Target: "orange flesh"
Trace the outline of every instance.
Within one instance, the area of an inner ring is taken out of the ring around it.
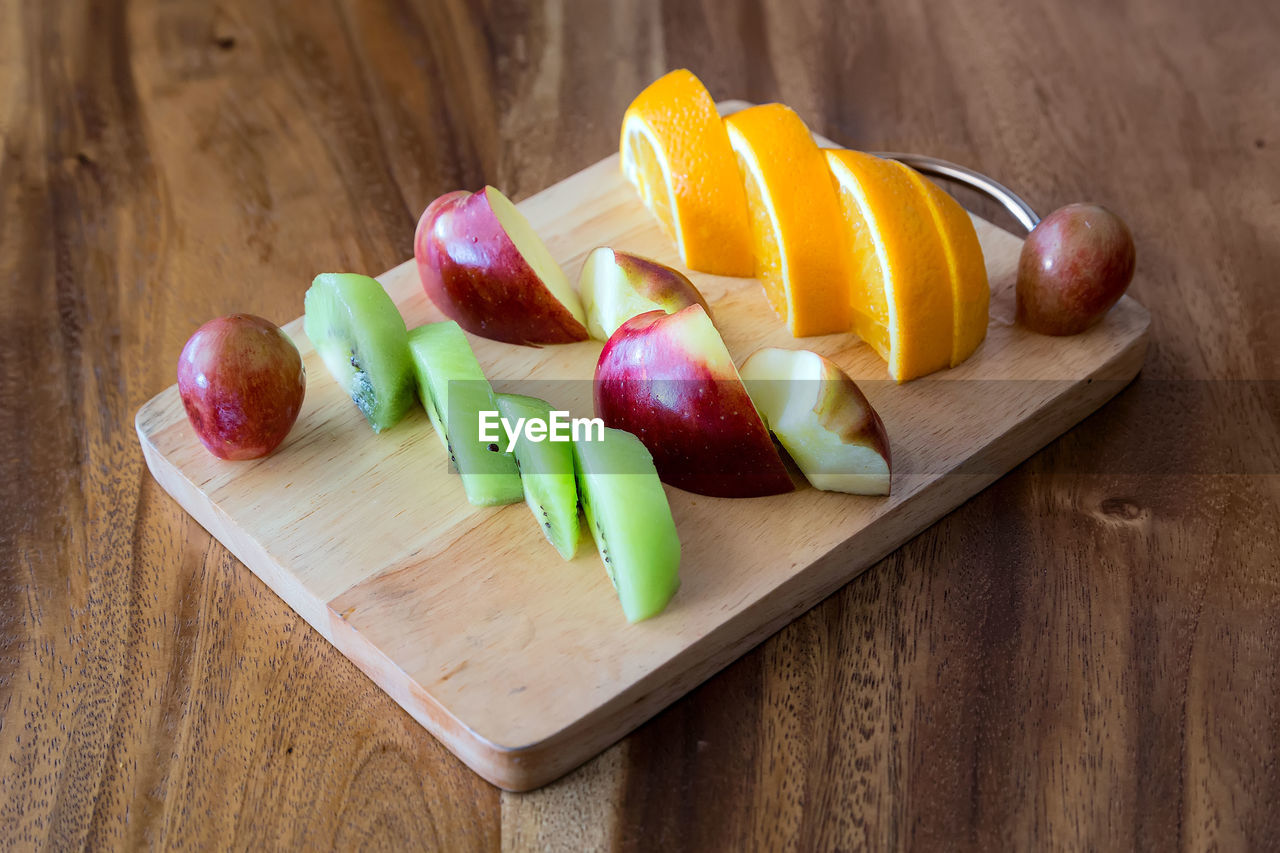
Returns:
[[[840,197],[851,242],[851,265],[854,271],[849,294],[854,312],[854,330],[886,359],[891,374],[899,383],[950,366],[953,335],[953,298],[946,254],[925,197],[912,181],[910,171],[900,164],[850,150],[830,150],[826,155],[840,187]]]
[[[985,338],[989,319],[989,286],[983,254],[971,219],[956,200],[914,170],[911,177],[923,194],[929,206],[946,253],[953,296],[953,347],[950,364],[954,367],[968,358]]]
[[[743,176],[749,209],[754,257],[754,274],[761,282],[770,304],[779,317],[787,318],[790,312],[789,301],[784,283],[782,259],[778,244],[778,238],[764,204],[760,187],[748,170],[742,157],[737,156]]]
[[[638,179],[635,184],[638,191],[647,208],[656,216],[663,231],[675,241],[676,235],[672,209],[665,181],[662,176],[662,168],[653,147],[644,135],[638,133],[629,135],[638,169]]]
[[[749,276],[752,268],[750,234],[745,196],[722,121],[711,97],[697,77],[683,68],[659,78],[636,97],[624,116],[621,148],[624,172],[668,233],[677,241],[683,263],[691,269],[722,275]],[[645,127],[651,139],[634,130],[637,125]],[[628,169],[628,159],[634,161],[634,169]],[[662,156],[653,150],[656,143]]]
[[[847,239],[834,183],[824,156],[802,121],[790,109],[778,104],[765,104],[731,115],[725,120],[748,197],[756,277],[760,279],[773,309],[787,324],[792,336],[799,337],[849,331],[851,320],[847,290],[849,277]]]

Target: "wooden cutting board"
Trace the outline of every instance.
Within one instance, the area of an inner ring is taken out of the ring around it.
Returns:
[[[1070,338],[1039,337],[1013,325],[1013,280],[1021,239],[975,218],[993,290],[989,336],[974,356],[957,368],[900,386],[891,383],[879,358],[852,334],[793,340],[773,314],[757,281],[688,273],[710,303],[728,347],[738,361],[760,346],[805,347],[831,357],[858,380],[887,425],[895,468],[889,498],[854,497],[801,488],[789,495],[743,500],[707,498],[667,488],[682,545],[681,588],[664,615],[629,626],[589,537],[574,562],[560,559],[523,503],[503,508],[472,508],[423,412],[376,436],[329,376],[296,320],[285,327],[303,353],[309,381],[302,413],[284,445],[267,459],[239,463],[217,460],[202,448],[186,420],[175,385],[141,408],[135,422],[146,461],[160,485],[294,609],[478,774],[507,790],[527,790],[549,782],[585,761],[888,554],[1099,407],[1136,375],[1144,358],[1149,314],[1126,297],[1092,331]],[[679,266],[677,254],[622,177],[615,154],[519,204],[574,282],[590,249],[607,244]],[[497,389],[539,394],[576,415],[592,415],[590,388],[599,342],[529,349],[471,337],[477,356]],[[442,317],[424,295],[412,260],[379,277],[412,327]]]

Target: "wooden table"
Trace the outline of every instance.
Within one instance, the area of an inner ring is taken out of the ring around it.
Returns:
[[[1280,417],[1277,274],[1280,257],[1280,24],[1269,2],[1038,4],[729,4],[551,2],[532,10],[466,3],[138,2],[127,4],[0,0],[0,448],[0,846],[135,847],[744,848],[1261,847],[1280,837]],[[1152,349],[1140,380],[1093,417],[585,767],[533,795],[504,795],[469,772],[176,507],[147,474],[132,429],[137,406],[171,382],[180,346],[201,321],[236,310],[291,320],[313,273],[336,268],[380,272],[409,256],[416,215],[440,191],[490,182],[521,198],[608,154],[625,104],[649,80],[678,65],[695,69],[717,97],[786,101],[825,134],[856,147],[931,152],[996,174],[1043,211],[1076,199],[1100,200],[1126,215],[1140,247],[1135,296],[1152,311]]]

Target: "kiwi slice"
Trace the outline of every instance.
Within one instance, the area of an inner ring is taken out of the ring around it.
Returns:
[[[376,433],[398,423],[412,406],[414,400],[412,364],[409,355],[406,326],[396,306],[378,281],[365,275],[326,273],[316,277],[305,296],[304,330],[332,375],[368,420]]]
[[[546,440],[534,442],[521,435],[516,441],[513,452],[520,471],[526,501],[547,538],[565,560],[572,560],[577,551],[580,535],[578,490],[575,474],[573,449],[570,442]],[[510,394],[497,394],[495,399],[501,416],[515,426],[520,419],[550,422],[551,404],[535,397]]]
[[[480,441],[479,412],[498,412],[493,392],[460,326],[454,320],[420,326],[408,333],[409,349],[419,388],[419,396],[453,465],[459,473],[469,502],[478,506],[504,505],[521,501],[523,490],[515,458],[502,450],[500,429],[498,442]]]
[[[629,623],[644,620],[661,612],[679,587],[680,545],[667,498],[648,450],[634,435],[621,430],[605,428],[603,440],[573,442],[579,486],[588,525]]]

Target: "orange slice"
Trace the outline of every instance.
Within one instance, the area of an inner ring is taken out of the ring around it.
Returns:
[[[641,92],[625,112],[621,133],[620,154],[622,171],[668,235],[675,239],[683,264],[690,269],[721,275],[750,276],[752,270],[751,241],[746,199],[724,127],[711,96],[697,77],[683,68],[664,75]]]
[[[942,240],[950,275],[953,300],[953,341],[950,365],[954,367],[969,357],[984,339],[987,331],[990,292],[984,259],[972,220],[962,206],[951,196],[916,171],[908,169],[914,182],[925,197]]]
[[[727,117],[724,122],[746,187],[755,259],[755,275],[762,283],[770,303],[795,337],[849,331],[851,318],[848,291],[848,238],[828,164],[802,120],[790,109],[777,103],[752,107]]]
[[[849,293],[853,315],[853,329],[885,358],[891,375],[900,383],[950,366],[953,348],[953,296],[946,252],[926,199],[912,179],[910,170],[898,163],[851,150],[826,150],[826,158],[839,187],[838,195],[851,244],[851,271]]]

